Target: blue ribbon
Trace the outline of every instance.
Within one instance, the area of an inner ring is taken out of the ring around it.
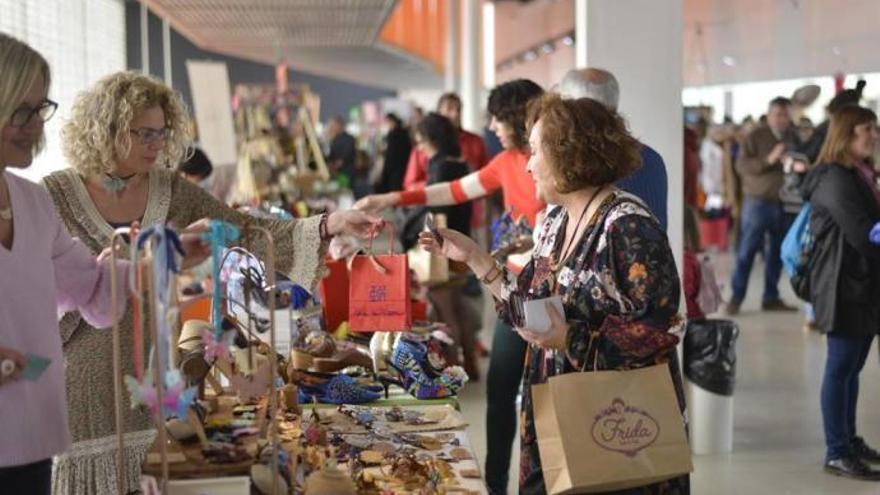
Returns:
[[[172,273],[180,273],[177,257],[183,254],[182,244],[177,234],[171,229],[163,225],[154,225],[142,229],[138,235],[135,243],[136,249],[142,249],[149,240],[153,239],[153,278],[155,286],[155,298],[154,305],[156,313],[155,321],[157,325],[158,341],[153,344],[157,346],[159,359],[158,365],[160,370],[164,371],[170,368],[169,355],[171,332],[168,314],[171,298],[170,282]]]
[[[240,237],[240,232],[238,228],[233,225],[223,221],[217,220],[211,220],[209,224],[209,230],[203,234],[203,239],[211,243],[212,255],[213,293],[212,302],[212,317],[214,329],[215,339],[219,341],[222,336],[223,331],[222,324],[222,318],[220,306],[221,302],[221,295],[220,264],[223,250],[226,246]]]

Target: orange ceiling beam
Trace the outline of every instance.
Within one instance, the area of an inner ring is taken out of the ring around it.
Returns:
[[[400,0],[394,10],[385,23],[379,37],[380,41],[411,54],[428,62],[439,72],[443,72],[445,67],[446,9],[445,0]]]

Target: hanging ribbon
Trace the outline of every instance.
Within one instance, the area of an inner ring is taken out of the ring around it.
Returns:
[[[212,323],[214,327],[214,333],[215,341],[221,341],[223,332],[222,324],[221,303],[221,282],[220,273],[223,250],[226,246],[240,237],[240,232],[238,228],[226,222],[218,220],[212,220],[209,225],[209,230],[203,235],[203,239],[211,243],[212,256],[213,295],[212,300]]]
[[[155,225],[142,229],[138,235],[136,243],[136,249],[143,249],[149,240],[153,240],[153,262],[152,266],[154,290],[154,298],[153,305],[156,317],[158,341],[154,343],[158,350],[158,369],[163,373],[171,369],[169,356],[172,343],[171,330],[177,315],[177,310],[171,307],[172,292],[171,287],[172,274],[179,272],[178,256],[182,255],[183,251],[180,239],[174,231],[162,225]],[[133,257],[137,254],[133,251]]]

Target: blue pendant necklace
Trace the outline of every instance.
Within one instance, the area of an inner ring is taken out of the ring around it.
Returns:
[[[109,192],[116,193],[123,191],[128,186],[128,182],[138,174],[134,173],[124,177],[117,176],[107,173],[106,172],[102,178],[102,187]]]

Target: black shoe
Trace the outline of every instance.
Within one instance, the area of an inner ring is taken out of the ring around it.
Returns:
[[[854,456],[825,461],[824,470],[829,473],[838,476],[869,481],[880,481],[880,471],[876,471]]]
[[[776,299],[778,300],[768,301],[762,303],[762,310],[766,311],[789,312],[795,312],[798,310],[797,307],[791,306],[786,303],[781,299]]]
[[[856,436],[851,444],[851,450],[852,454],[862,461],[870,463],[880,463],[880,453],[867,445],[863,438]]]
[[[728,316],[737,316],[740,312],[740,303],[735,302],[731,301],[725,305],[724,313]]]

